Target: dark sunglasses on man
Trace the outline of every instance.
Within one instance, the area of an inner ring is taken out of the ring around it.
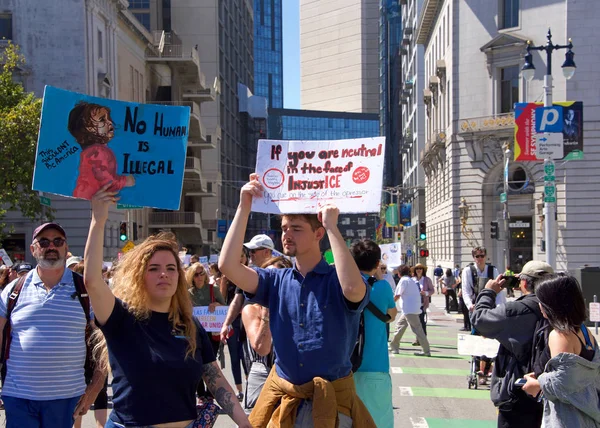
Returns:
[[[256,248],[258,249],[253,249],[249,250],[250,255],[251,254],[255,254],[258,251],[264,250],[266,248]]]
[[[36,241],[42,248],[47,248],[49,247],[51,243],[57,248],[61,247],[65,244],[66,240],[62,238],[55,238],[52,240],[50,240],[46,238],[42,238]]]

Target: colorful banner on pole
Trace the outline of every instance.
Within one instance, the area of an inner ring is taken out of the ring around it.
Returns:
[[[398,226],[398,209],[397,205],[392,203],[393,204],[389,204],[386,210],[386,226],[389,227],[393,227]]]
[[[411,224],[411,220],[412,216],[411,211],[411,203],[402,203],[400,209],[400,224],[404,225],[405,226],[410,226]]]
[[[530,161],[547,159],[560,160],[578,160],[583,159],[583,102],[555,102],[552,107],[544,107],[542,103],[516,103],[515,108],[515,147],[514,160],[519,161]]]
[[[320,207],[328,203],[334,203],[342,213],[364,213],[380,211],[382,181],[385,149],[385,137],[380,137],[359,139],[327,141],[293,141],[259,140],[256,171],[264,188],[263,197],[254,197],[252,208],[254,212],[273,213],[316,213]]]
[[[401,250],[401,243],[392,243],[390,244],[384,244],[380,245],[381,253],[381,260],[389,266],[393,266],[396,267],[402,265]]]
[[[175,210],[179,209],[183,181],[190,114],[189,107],[140,104],[98,98],[46,86],[44,96],[32,189],[70,197],[89,199],[104,185],[112,183],[110,190],[119,192],[120,204]]]

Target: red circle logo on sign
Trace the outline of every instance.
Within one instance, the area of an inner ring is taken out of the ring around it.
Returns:
[[[281,186],[284,180],[284,176],[283,172],[276,168],[271,168],[264,173],[263,178],[263,183],[267,188],[271,189],[275,189]]]
[[[355,183],[360,184],[367,182],[370,176],[370,172],[368,168],[363,166],[364,167],[359,167],[355,169],[352,175],[352,178]]]

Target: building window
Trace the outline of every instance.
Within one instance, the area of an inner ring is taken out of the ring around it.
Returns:
[[[360,225],[366,225],[366,217],[359,217],[357,221],[357,224]]]
[[[503,29],[517,27],[519,24],[519,4],[520,0],[500,0],[500,29]]]
[[[12,34],[12,15],[10,14],[0,14],[0,40],[5,39],[12,40],[13,35]]]
[[[342,225],[350,225],[350,218],[348,217],[342,217],[341,222]]]
[[[505,67],[500,69],[500,113],[508,113],[514,111],[514,104],[519,101],[519,65]]]
[[[98,47],[97,45],[98,51],[98,58],[101,59],[103,58],[103,35],[101,30],[98,30],[97,33],[98,38],[97,39]]]
[[[138,21],[149,31],[150,31],[150,14],[148,13],[133,13],[133,14]]]
[[[130,0],[129,3],[129,9],[148,9],[150,6],[150,0]]]

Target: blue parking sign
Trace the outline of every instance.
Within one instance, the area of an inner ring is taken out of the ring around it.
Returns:
[[[550,107],[538,107],[535,111],[535,127],[536,133],[561,133],[563,130],[563,110],[562,106],[552,106]]]

